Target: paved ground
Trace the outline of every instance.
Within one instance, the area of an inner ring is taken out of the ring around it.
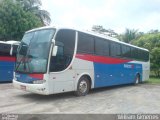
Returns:
[[[0,113],[16,113],[14,114],[23,113],[33,113],[31,114],[38,113],[86,113],[140,113],[160,113],[160,86],[156,85],[142,84],[135,86],[131,85],[114,87],[109,88],[105,88],[93,90],[87,96],[81,97],[76,97],[71,93],[60,94],[47,96],[43,96],[18,90],[13,88],[12,84],[0,84]]]

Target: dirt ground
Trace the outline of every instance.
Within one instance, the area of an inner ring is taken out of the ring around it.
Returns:
[[[10,113],[19,114],[23,113],[24,114],[28,113],[35,114],[39,114],[44,113],[42,114],[59,113],[85,113],[83,114],[92,113],[101,113],[99,114],[108,113],[106,114],[115,113],[133,113],[131,114],[138,113],[160,113],[160,85],[141,84],[136,86],[132,85],[118,86],[114,87],[110,87],[92,90],[87,96],[82,97],[78,97],[74,96],[72,92],[70,93],[66,93],[54,95],[44,96],[31,93],[15,89],[12,85],[11,83],[7,84],[0,84],[0,113]]]

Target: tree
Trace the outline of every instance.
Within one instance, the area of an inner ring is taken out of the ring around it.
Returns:
[[[131,43],[138,46],[143,47],[150,50],[150,52],[153,48],[158,47],[160,47],[160,33],[156,34],[158,33],[154,34],[145,34],[142,36],[132,41]]]
[[[150,58],[151,66],[151,70],[154,71],[154,72],[157,77],[159,76],[160,78],[160,33],[159,33],[155,32],[157,33],[153,33],[151,34],[149,33],[145,34],[142,36],[132,41],[131,43],[140,47],[142,47],[148,49],[150,52]]]
[[[43,10],[39,7],[42,5],[41,0],[17,0],[20,4],[22,7],[24,11],[33,13],[34,14],[38,17],[39,17],[41,21],[43,24],[44,25],[49,25],[51,22],[51,20],[49,12],[45,10]]]
[[[158,47],[156,47],[152,49],[151,54],[151,58],[152,62],[151,63],[151,68],[154,72],[157,77],[160,77],[160,48]]]
[[[159,33],[159,30],[153,30],[153,29],[148,32],[150,34],[154,34]]]
[[[100,25],[95,25],[92,27],[92,31],[105,35],[114,37],[118,35],[118,34],[114,32],[114,30],[102,28],[104,27]]]
[[[124,34],[119,35],[118,38],[122,41],[127,43],[131,43],[130,42],[138,37],[138,30],[133,29],[129,29],[127,27],[124,33]]]
[[[25,12],[20,5],[16,4],[14,1],[10,0],[1,0],[0,9],[0,39],[5,41],[13,39],[16,40],[20,40],[22,37],[25,31],[26,31],[33,28],[42,26],[40,19],[33,14],[29,12]]]
[[[99,25],[95,25],[92,27],[92,31],[99,33],[102,33],[108,31],[104,29],[103,26]]]

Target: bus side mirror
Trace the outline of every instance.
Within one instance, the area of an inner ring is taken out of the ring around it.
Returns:
[[[52,56],[56,56],[57,55],[58,47],[59,46],[54,46],[52,50]]]

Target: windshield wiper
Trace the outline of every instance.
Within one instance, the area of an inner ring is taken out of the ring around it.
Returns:
[[[23,68],[25,72],[27,67],[26,66],[26,65],[29,59],[28,58],[29,48],[28,50],[29,46],[25,44],[23,45],[22,45],[20,49],[19,52],[20,54],[21,49],[24,49],[22,47],[26,47],[26,51],[28,52],[23,52],[26,54],[22,54],[23,56],[19,62],[19,63],[16,68],[16,70],[17,72],[19,67],[22,63],[23,65],[24,63]],[[28,69],[30,72],[30,67],[28,63]]]
[[[26,58],[28,57],[24,56],[23,56],[20,61],[16,68],[16,71],[20,71],[18,69],[22,63],[23,65],[23,70],[26,71],[27,67],[26,63],[27,65]],[[28,71],[30,71],[30,67],[28,62]],[[27,58],[27,60],[28,60],[28,59]]]

